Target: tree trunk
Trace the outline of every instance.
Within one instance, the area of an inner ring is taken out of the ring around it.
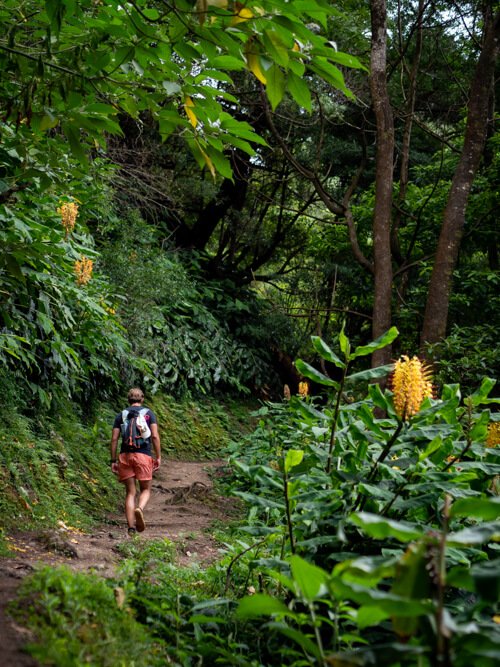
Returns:
[[[386,69],[387,13],[385,0],[371,0],[371,27],[372,25],[370,87],[376,123],[376,167],[375,200],[373,223],[374,279],[374,294],[372,334],[375,339],[392,326],[391,304],[392,282],[391,237],[394,143],[394,126],[392,110],[388,94]],[[391,347],[387,347],[372,354],[372,366],[389,363],[391,359]]]
[[[490,104],[496,60],[498,55],[498,44],[500,37],[500,11],[494,17],[490,6],[486,6],[484,15],[483,44],[471,87],[468,105],[468,115],[463,148],[452,182],[445,210],[430,282],[421,337],[421,348],[425,356],[425,345],[438,342],[446,336],[446,331],[453,272],[456,266],[465,220],[466,207],[473,181],[479,166],[487,134]]]

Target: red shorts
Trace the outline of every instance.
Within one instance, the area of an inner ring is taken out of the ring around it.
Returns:
[[[138,480],[143,481],[151,480],[153,475],[153,460],[151,456],[141,453],[135,453],[120,453],[118,461],[118,475],[121,482],[134,477]]]

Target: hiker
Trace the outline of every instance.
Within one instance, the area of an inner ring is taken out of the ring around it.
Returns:
[[[157,470],[161,463],[161,451],[157,420],[154,412],[143,406],[144,394],[140,388],[132,388],[128,393],[128,399],[129,407],[125,409],[116,416],[114,421],[110,448],[111,456],[110,460],[112,472],[118,476],[119,481],[124,483],[126,491],[125,510],[129,536],[145,530],[144,510],[150,498],[153,472]],[[135,506],[136,496],[136,479],[139,483],[139,492],[138,507]],[[120,453],[117,459],[117,447],[120,433],[122,437]],[[152,444],[154,448],[155,460],[152,456]]]

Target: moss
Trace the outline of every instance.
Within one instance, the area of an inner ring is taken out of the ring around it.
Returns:
[[[195,401],[187,399],[177,401],[167,396],[156,396],[149,404],[156,414],[159,422],[162,441],[162,448],[166,455],[183,460],[198,460],[213,459],[220,455],[230,439],[234,439],[239,434],[251,430],[251,421],[249,415],[254,406],[248,401],[220,403],[214,399],[205,399],[201,401]]]
[[[117,510],[116,486],[109,467],[109,444],[113,419],[121,406],[102,405],[86,424],[79,406],[66,401],[53,416],[45,415],[39,420],[18,414],[14,408],[9,409],[9,426],[7,434],[0,436],[0,510],[4,518],[4,527],[8,532],[21,524],[26,528],[55,526],[59,520],[84,528],[105,520],[110,513]],[[157,413],[162,439],[162,448],[165,456],[185,460],[205,460],[217,458],[230,440],[251,428],[249,414],[254,405],[244,401],[219,402],[214,399],[176,401],[172,397],[156,395],[148,404]]]

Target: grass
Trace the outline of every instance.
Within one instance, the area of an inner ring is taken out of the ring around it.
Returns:
[[[10,554],[5,536],[22,525],[24,529],[38,529],[56,526],[59,521],[86,530],[96,523],[106,521],[108,516],[117,509],[116,485],[109,467],[109,444],[112,422],[121,406],[100,406],[98,412],[84,421],[79,406],[68,402],[57,406],[57,415],[53,417],[29,418],[19,413],[15,405],[7,406],[3,433],[0,437],[0,511],[5,518],[3,525],[5,534],[0,535],[0,556]],[[232,401],[222,404],[213,399],[177,401],[170,396],[155,396],[149,405],[158,414],[164,457],[172,457],[184,460],[209,460],[217,457],[231,439],[250,427],[249,413],[254,406],[244,402]]]
[[[43,568],[24,582],[14,613],[19,622],[24,624],[34,632],[36,640],[26,648],[40,663],[61,667],[91,664],[103,667],[154,667],[167,664],[165,643],[153,636],[144,625],[137,620],[122,591],[114,582],[92,575],[75,573],[65,568]]]

